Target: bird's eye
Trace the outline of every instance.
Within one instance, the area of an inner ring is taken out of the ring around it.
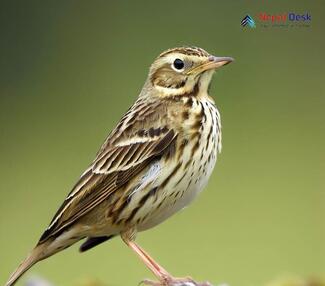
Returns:
[[[180,59],[177,58],[173,63],[174,68],[177,70],[182,70],[184,67],[184,62]]]

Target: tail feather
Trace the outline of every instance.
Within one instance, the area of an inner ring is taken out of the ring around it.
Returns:
[[[41,260],[45,258],[43,250],[43,245],[37,245],[28,256],[19,266],[11,275],[5,286],[10,286],[14,285],[19,278],[29,269],[36,263]]]
[[[94,237],[91,237],[87,238],[87,240],[80,246],[79,250],[80,252],[84,252],[106,241],[114,237],[114,235],[109,235],[111,236]]]
[[[78,228],[66,231],[59,236],[54,238],[50,238],[40,243],[40,241],[28,256],[19,266],[12,274],[9,279],[5,286],[10,286],[14,285],[17,280],[29,269],[35,264],[40,261],[70,246],[83,237],[79,235],[79,231]]]

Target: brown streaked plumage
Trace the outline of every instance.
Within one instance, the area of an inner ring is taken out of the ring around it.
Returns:
[[[137,232],[148,229],[160,223],[191,202],[207,183],[216,162],[217,154],[221,149],[221,132],[220,115],[213,100],[208,94],[208,88],[215,69],[232,61],[231,57],[220,58],[212,56],[202,49],[194,47],[182,47],[165,51],[155,60],[150,69],[149,75],[141,92],[134,105],[130,108],[107,138],[92,163],[79,179],[55,215],[36,246],[9,279],[6,286],[12,286],[21,275],[37,262],[50,256],[80,240],[87,238],[79,250],[83,252],[119,234],[127,245],[136,252],[153,273],[158,277],[159,282],[144,281],[152,285],[175,285],[182,281],[189,281],[196,285],[208,285],[195,283],[192,279],[175,279],[134,242]]]

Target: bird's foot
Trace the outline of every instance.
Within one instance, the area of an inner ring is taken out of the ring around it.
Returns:
[[[147,279],[143,280],[142,283],[146,285],[153,286],[214,286],[208,282],[198,282],[194,281],[191,277],[180,278],[170,277],[165,277],[158,281],[154,281]]]

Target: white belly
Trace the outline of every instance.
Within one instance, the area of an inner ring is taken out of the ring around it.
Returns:
[[[212,172],[216,162],[216,155],[213,155],[211,160],[207,165],[205,171],[195,173],[191,176],[193,169],[198,170],[197,166],[193,165],[188,171],[183,180],[181,184],[178,185],[177,189],[166,189],[166,199],[163,206],[157,211],[149,215],[147,220],[143,221],[144,222],[137,227],[139,231],[145,230],[153,227],[159,224],[171,216],[191,203],[194,199],[205,187]]]

